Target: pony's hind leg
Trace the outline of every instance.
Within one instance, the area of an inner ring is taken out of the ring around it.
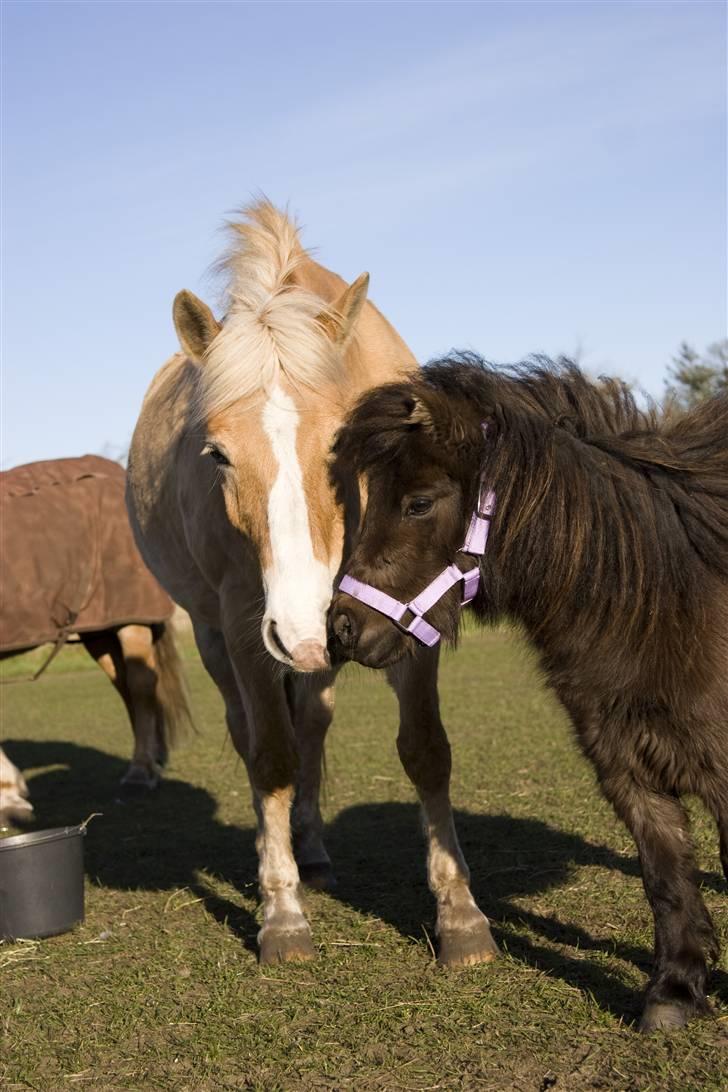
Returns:
[[[724,775],[710,778],[707,784],[699,785],[699,794],[705,804],[714,815],[718,827],[720,856],[722,868],[726,880],[728,883],[728,775]]]
[[[720,855],[722,867],[726,881],[728,883],[728,809],[718,816],[718,820],[720,847]]]
[[[451,751],[440,717],[437,687],[438,650],[420,650],[416,656],[402,661],[388,671],[388,678],[398,697],[400,710],[400,729],[397,743],[399,755],[405,770],[415,786],[422,805],[428,852],[427,864],[429,885],[437,901],[438,960],[445,966],[459,966],[492,961],[498,954],[498,948],[492,936],[488,920],[478,907],[470,890],[470,874],[457,839],[449,794]]]
[[[330,890],[335,884],[331,861],[323,841],[323,823],[319,805],[325,738],[333,716],[334,702],[333,675],[327,674],[304,679],[289,674],[285,680],[287,695],[293,723],[299,762],[296,780],[296,790],[291,818],[294,852],[301,879],[307,886],[320,890]]]
[[[686,814],[677,796],[648,788],[626,768],[618,769],[613,761],[608,772],[599,772],[602,789],[632,833],[638,848],[645,891],[654,916],[655,944],[654,964],[646,992],[640,1030],[645,1031],[685,1025],[690,1018],[710,1011],[706,995],[707,959],[717,957],[717,943],[715,930],[697,886],[693,848]]]
[[[220,690],[225,702],[228,728],[235,748],[245,763],[251,784],[258,825],[256,844],[259,861],[259,886],[263,909],[263,924],[258,935],[260,963],[314,959],[316,952],[299,897],[299,875],[292,849],[291,834],[291,809],[294,795],[295,751],[292,727],[282,682],[271,677],[273,663],[269,655],[248,661],[244,641],[230,641],[240,649],[234,657],[242,673],[236,672],[224,633],[205,624],[194,623],[195,638],[203,663]]]

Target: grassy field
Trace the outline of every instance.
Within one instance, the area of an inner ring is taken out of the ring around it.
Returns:
[[[224,734],[221,702],[190,647],[185,650],[199,734],[174,753],[166,781],[152,799],[116,804],[116,787],[130,753],[130,732],[121,703],[101,673],[79,649],[66,649],[37,684],[18,681],[1,686],[2,727],[9,755],[27,774],[40,828],[74,823],[99,810],[86,838],[86,922],[72,933],[44,941],[0,946],[0,1089],[47,1092],[74,1087],[110,1090],[358,1089],[699,1090],[728,1088],[728,974],[725,960],[711,980],[718,1018],[676,1033],[640,1038],[632,1028],[649,963],[652,931],[631,839],[598,795],[591,770],[577,752],[562,714],[543,686],[516,637],[503,631],[465,637],[459,653],[445,656],[441,693],[455,758],[453,794],[461,840],[473,874],[473,890],[504,953],[499,963],[457,972],[441,971],[432,956],[434,907],[425,882],[424,854],[413,791],[397,761],[395,702],[379,676],[350,668],[340,679],[337,713],[329,744],[325,815],[339,884],[335,895],[312,893],[306,898],[320,955],[316,963],[259,968],[254,954],[258,910],[252,810],[244,770]],[[697,806],[692,809],[704,893],[728,950],[728,910],[714,827]],[[20,661],[3,664],[2,677],[18,680],[29,666]]]

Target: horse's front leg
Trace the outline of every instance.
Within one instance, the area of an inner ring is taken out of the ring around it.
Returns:
[[[238,749],[245,748],[245,759],[252,788],[258,821],[257,846],[259,861],[259,887],[263,910],[263,923],[258,936],[260,962],[265,963],[314,958],[315,954],[309,926],[304,914],[299,893],[299,874],[293,853],[291,831],[291,810],[294,798],[297,761],[292,726],[282,680],[273,677],[273,662],[257,661],[254,669],[239,673],[238,658],[233,654],[232,660],[245,708],[247,728],[245,741],[235,740]]]
[[[201,624],[195,625],[195,635],[204,663],[225,697],[228,727],[234,744],[245,763],[251,785],[258,824],[256,843],[259,861],[259,890],[262,903],[263,923],[258,935],[260,962],[265,963],[314,958],[316,954],[299,895],[299,875],[292,849],[291,816],[297,765],[294,735],[280,668],[257,643],[252,643],[241,624],[242,611],[235,624],[220,631]]]
[[[334,672],[308,677],[289,675],[286,679],[286,688],[293,721],[299,763],[296,784],[296,791],[292,814],[293,842],[295,856],[301,879],[307,886],[321,890],[330,890],[335,884],[331,861],[323,841],[323,824],[319,802],[325,738],[333,716],[334,702]]]
[[[449,794],[451,767],[451,750],[440,716],[437,687],[438,651],[422,649],[416,656],[402,661],[388,670],[388,678],[398,697],[400,710],[400,729],[397,743],[399,755],[405,770],[415,786],[422,805],[427,844],[428,883],[437,901],[437,930],[439,941],[439,961],[447,967],[492,961],[499,953],[492,936],[488,920],[478,907],[470,891],[470,874],[458,842]]]

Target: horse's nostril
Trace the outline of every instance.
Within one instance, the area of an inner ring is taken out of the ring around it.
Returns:
[[[283,643],[278,633],[278,630],[275,621],[270,621],[269,626],[269,633],[272,640],[281,653],[289,660],[291,659],[291,654]]]
[[[342,611],[335,617],[333,625],[334,634],[344,648],[351,649],[356,643],[357,634],[355,625],[353,620],[346,612]]]

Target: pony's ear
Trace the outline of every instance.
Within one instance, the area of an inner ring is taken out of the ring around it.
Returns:
[[[474,421],[472,414],[465,403],[455,401],[438,394],[429,393],[427,401],[414,395],[409,401],[411,406],[406,423],[419,427],[435,441],[438,446],[454,454],[460,449],[482,442],[482,431]]]
[[[318,320],[334,343],[343,346],[352,334],[363,305],[366,299],[369,282],[369,273],[363,273],[332,303],[326,312],[322,312]]]
[[[176,295],[173,306],[173,320],[181,347],[187,356],[196,363],[201,363],[209,346],[222,328],[208,306],[188,290],[182,290]]]
[[[418,397],[412,397],[412,406],[408,414],[408,423],[422,427],[424,431],[430,432],[434,432],[434,423],[431,411],[427,404]]]

